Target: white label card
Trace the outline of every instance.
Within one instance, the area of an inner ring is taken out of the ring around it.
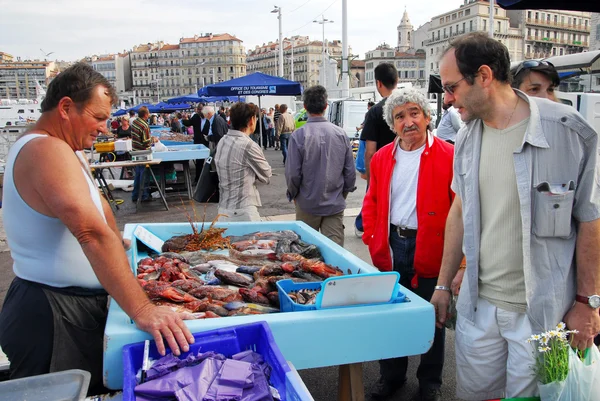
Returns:
[[[391,272],[381,273],[365,274],[346,276],[342,276],[328,279],[324,282],[323,286],[321,302],[319,306],[322,308],[356,305],[363,305],[385,303],[389,302],[394,295],[399,276]]]
[[[154,234],[149,231],[145,228],[140,225],[138,225],[133,232],[134,236],[147,246],[152,249],[159,253],[162,253],[162,248],[164,241],[159,238]]]

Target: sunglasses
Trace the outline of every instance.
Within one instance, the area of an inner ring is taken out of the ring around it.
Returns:
[[[441,88],[443,91],[451,95],[454,95],[454,90],[458,85],[460,82],[466,79],[466,77],[463,77],[463,78],[453,84],[442,85]]]
[[[541,66],[546,66],[550,67],[555,68],[553,64],[551,62],[543,60],[526,60],[519,64],[513,76],[517,76],[518,74],[524,70],[533,68]]]

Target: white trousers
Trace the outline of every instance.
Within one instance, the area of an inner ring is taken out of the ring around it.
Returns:
[[[526,341],[533,333],[527,314],[506,311],[496,307],[486,300],[479,298],[476,305],[475,322],[470,322],[458,313],[456,331],[456,350],[457,398],[473,401],[503,398],[530,397],[538,395],[537,380],[532,369],[534,363],[533,346]]]

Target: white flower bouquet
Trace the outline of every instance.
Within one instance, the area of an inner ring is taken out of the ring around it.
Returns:
[[[600,399],[600,353],[597,347],[593,346],[584,352],[572,349],[568,341],[568,336],[577,332],[572,330],[566,330],[565,324],[560,322],[555,329],[540,334],[532,335],[527,341],[533,345],[535,362],[533,369],[538,379],[538,387],[540,391],[541,401],[591,401]]]

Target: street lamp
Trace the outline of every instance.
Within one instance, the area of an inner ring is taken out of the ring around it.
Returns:
[[[160,103],[160,82],[162,79],[162,75],[161,78],[157,78],[156,80],[151,81],[151,83],[156,83],[157,89],[157,103]]]
[[[322,39],[323,37],[322,46],[322,64],[323,82],[323,86],[326,87],[327,83],[327,70],[325,62],[326,64],[325,58],[326,60],[325,39],[325,24],[330,23],[334,23],[334,21],[327,19],[322,15],[321,20],[314,20],[313,23],[316,23],[322,25]]]
[[[278,6],[274,6],[274,9],[270,12],[273,13],[278,13],[279,27],[279,76],[283,78],[283,48],[282,44],[283,40],[282,33],[282,8]]]

